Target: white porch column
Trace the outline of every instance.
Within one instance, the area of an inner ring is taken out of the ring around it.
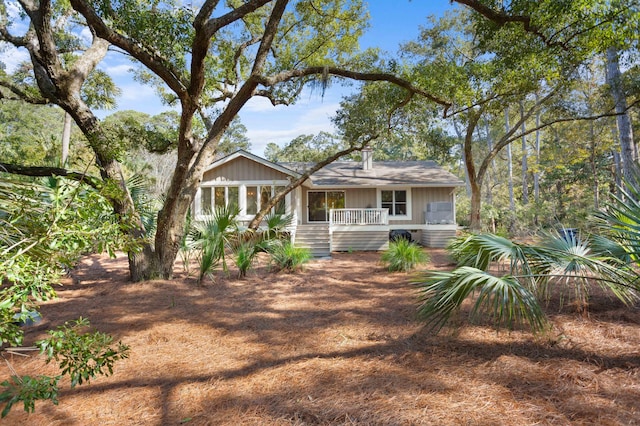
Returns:
[[[200,215],[202,214],[201,211],[201,187],[199,187],[196,192],[194,199],[193,206],[193,217],[195,218]]]

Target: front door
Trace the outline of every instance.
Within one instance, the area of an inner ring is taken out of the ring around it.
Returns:
[[[345,196],[344,191],[311,191],[307,193],[308,199],[308,222],[328,222],[329,218],[329,210],[332,209],[345,208]]]

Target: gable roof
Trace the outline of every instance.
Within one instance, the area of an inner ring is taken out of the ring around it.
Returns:
[[[241,149],[240,149],[230,154],[222,157],[216,160],[207,167],[205,168],[204,172],[214,169],[222,165],[230,162],[240,157],[244,157],[285,174],[295,177],[299,177],[301,175],[297,171],[287,168],[277,163],[275,163],[263,158]]]
[[[361,162],[353,161],[336,161],[324,167],[312,175],[307,183],[314,187],[358,187],[403,186],[442,187],[463,186],[464,182],[456,176],[444,169],[433,161],[373,161],[372,168],[364,170]],[[243,150],[239,150],[215,161],[205,169],[205,172],[232,161],[240,157],[244,157],[293,177],[300,177],[305,170],[312,167],[315,163],[293,162],[281,162],[275,163]]]
[[[351,161],[338,161],[330,164],[313,174],[310,179],[313,186],[324,186],[357,187],[368,186],[372,187],[385,186],[409,186],[440,187],[463,186],[464,182],[454,175],[441,167],[435,161],[373,161],[372,169],[364,170],[361,162]],[[280,164],[288,168],[301,172],[313,165],[312,163],[301,163],[285,162]]]

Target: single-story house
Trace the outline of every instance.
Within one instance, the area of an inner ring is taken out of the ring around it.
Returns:
[[[455,217],[455,189],[465,183],[432,161],[374,161],[372,149],[366,148],[362,153],[362,162],[336,161],[316,172],[300,186],[289,193],[278,207],[294,217],[291,234],[296,245],[309,247],[315,256],[328,256],[332,251],[385,250],[388,246],[390,231],[401,230],[410,232],[413,239],[428,247],[442,247],[454,236],[457,228]],[[275,163],[245,151],[240,150],[215,161],[206,169],[193,205],[196,221],[219,205],[233,203],[240,207],[240,221],[250,221],[261,206],[277,191],[312,165],[305,163]]]

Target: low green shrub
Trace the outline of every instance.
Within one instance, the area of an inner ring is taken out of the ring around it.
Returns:
[[[381,259],[383,263],[386,263],[389,271],[410,271],[418,265],[429,261],[429,257],[422,247],[412,242],[405,239],[401,239],[389,243],[389,249],[383,253]]]
[[[245,277],[247,272],[252,266],[257,255],[259,251],[256,245],[253,244],[252,241],[243,241],[234,247],[234,261],[238,269],[240,278]]]
[[[275,269],[280,271],[282,270],[290,272],[300,269],[312,258],[310,250],[306,248],[296,247],[289,241],[274,240],[272,244],[269,245],[268,249],[271,259],[272,265],[275,265]]]

